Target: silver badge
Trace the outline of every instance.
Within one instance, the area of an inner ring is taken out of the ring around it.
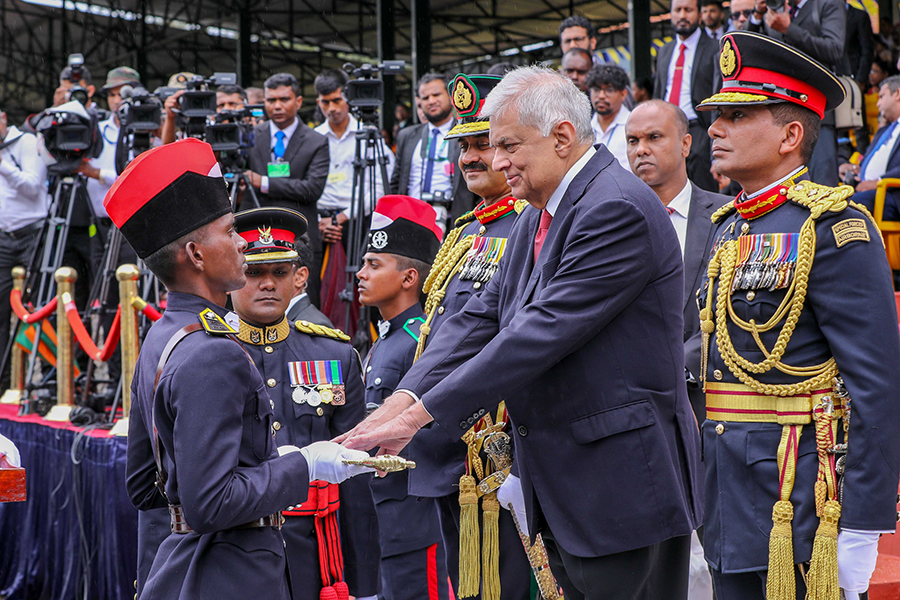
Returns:
[[[311,407],[316,407],[320,405],[322,401],[321,394],[315,390],[311,390],[306,397],[306,401]]]
[[[391,326],[390,321],[380,321],[378,324],[378,329],[379,337],[385,337],[389,331]]]
[[[372,235],[371,244],[372,247],[379,250],[385,248],[388,243],[388,234],[384,231],[377,231]]]
[[[292,396],[292,401],[298,404],[302,404],[306,402],[306,398],[307,394],[306,390],[302,386],[298,386],[293,389]]]

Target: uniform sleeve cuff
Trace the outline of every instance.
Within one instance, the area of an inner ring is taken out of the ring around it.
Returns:
[[[260,189],[261,193],[266,194],[268,194],[269,190],[269,180],[268,176],[262,176],[261,178]]]

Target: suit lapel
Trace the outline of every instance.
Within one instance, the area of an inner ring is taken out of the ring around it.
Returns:
[[[264,166],[270,161],[270,136],[269,123],[265,121],[261,126],[256,129],[255,134],[256,137],[253,151],[256,155],[257,163]]]
[[[691,183],[692,196],[689,209],[684,251],[684,307],[685,309],[693,298],[702,276],[700,272],[712,223],[710,217],[715,208],[713,201],[695,185]]]
[[[306,132],[302,122],[298,121],[298,125],[290,139],[283,158],[285,162],[290,163],[303,143]]]

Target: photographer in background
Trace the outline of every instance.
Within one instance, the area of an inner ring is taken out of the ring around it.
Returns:
[[[0,201],[0,351],[4,350],[9,342],[11,318],[10,293],[12,289],[12,267],[27,265],[35,242],[40,232],[49,207],[49,197],[46,190],[46,166],[38,155],[36,135],[23,132],[13,125],[8,125],[6,113],[0,111]],[[8,371],[0,374],[0,390],[5,390],[9,385]]]
[[[244,89],[238,85],[224,85],[217,88],[216,93],[216,113],[221,112],[225,110],[232,111],[242,110],[247,102],[247,95]]]
[[[250,150],[250,170],[246,172],[247,179],[257,191],[260,206],[281,206],[296,210],[305,216],[309,223],[318,223],[317,202],[327,182],[329,167],[329,144],[325,137],[309,128],[296,117],[303,100],[296,77],[287,73],[280,73],[270,77],[264,84],[265,109],[270,121],[261,123],[254,128],[255,144]],[[318,303],[320,288],[320,273],[323,251],[318,227],[310,227],[309,232],[314,261],[309,280],[308,293],[314,304]]]
[[[82,64],[76,64],[65,67],[60,74],[59,81],[59,85],[54,93],[53,102],[52,106],[59,106],[70,100],[70,96],[73,89],[77,91],[84,90],[87,98],[86,107],[94,107],[93,99],[96,89],[92,82],[91,74],[88,68]]]

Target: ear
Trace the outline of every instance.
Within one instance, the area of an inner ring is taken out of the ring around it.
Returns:
[[[555,149],[559,158],[567,158],[577,144],[577,138],[574,126],[570,121],[563,121],[554,126],[551,132],[551,136],[555,138]]]
[[[419,281],[419,274],[417,270],[413,268],[409,268],[404,270],[403,274],[403,278],[401,282],[402,287],[404,290],[417,289]]]
[[[296,98],[296,102],[298,111],[302,108],[303,100],[303,96],[299,94]]]
[[[184,254],[188,263],[196,270],[201,272],[205,270],[205,262],[201,245],[194,241],[188,241],[184,247]]]
[[[779,149],[779,154],[786,155],[796,151],[800,146],[805,136],[805,132],[802,125],[799,121],[792,121],[783,127],[784,136]]]
[[[682,155],[685,159],[689,156],[690,150],[692,146],[692,135],[688,133],[685,133],[682,139]]]
[[[293,276],[294,293],[299,293],[305,290],[309,276],[309,268],[303,266],[296,269]]]

